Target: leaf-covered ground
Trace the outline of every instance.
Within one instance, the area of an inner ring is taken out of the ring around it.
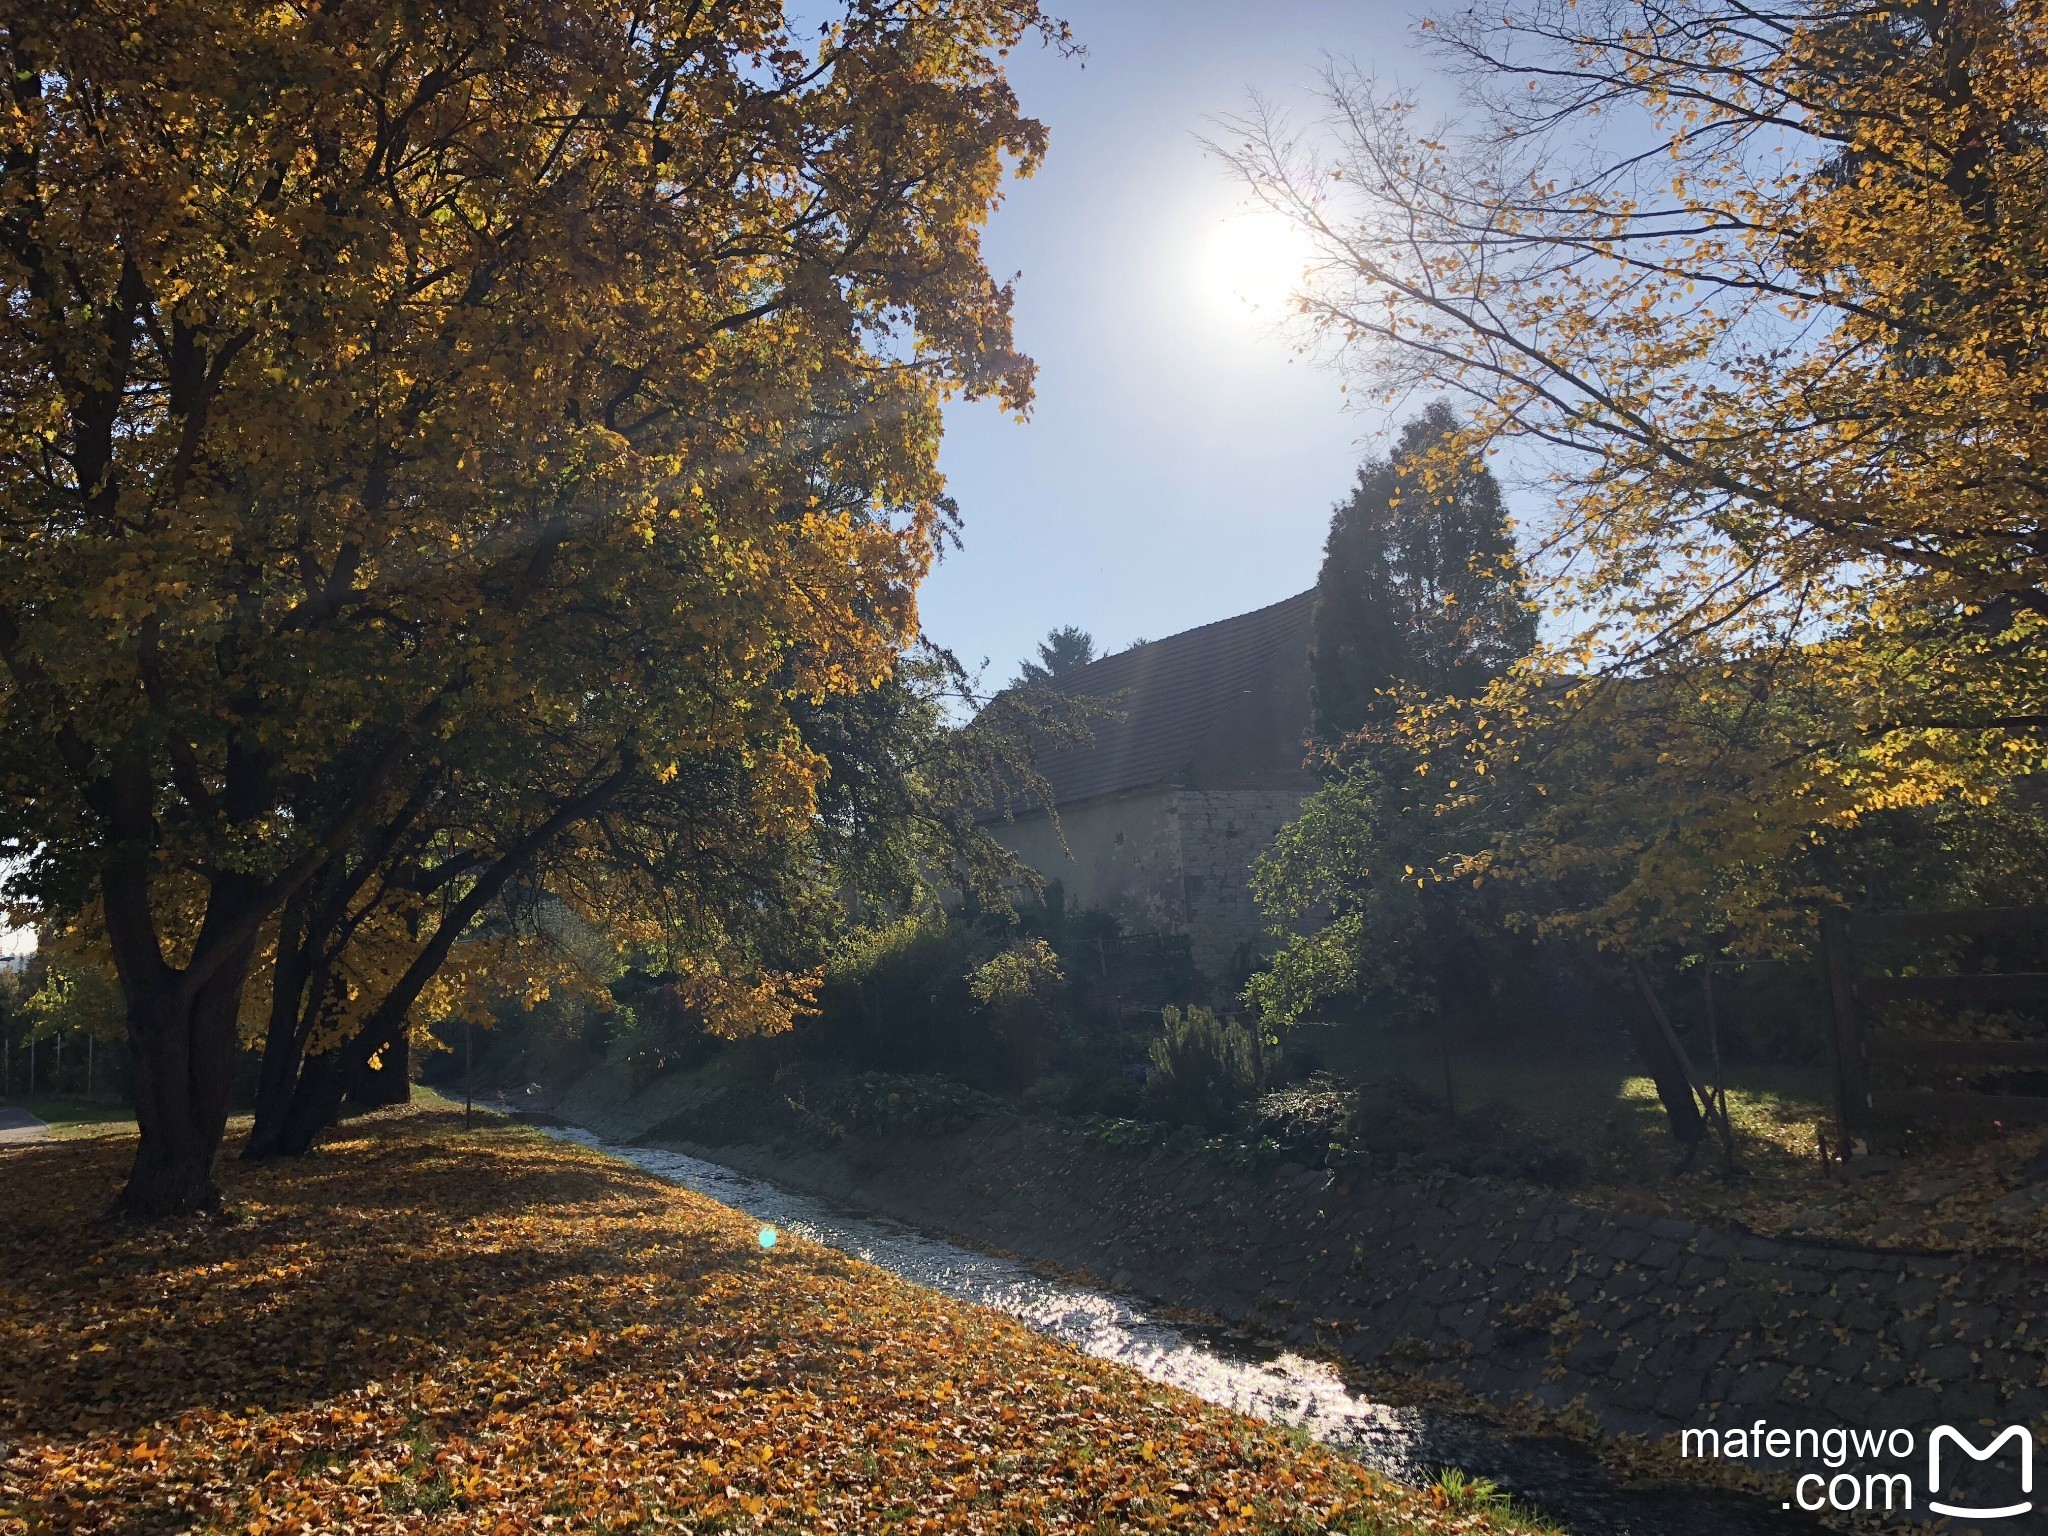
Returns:
[[[441,1531],[1032,1532],[1042,1531],[1389,1532],[1509,1531],[1517,1524],[1454,1486],[1418,1495],[1269,1429],[1072,1353],[996,1315],[944,1300],[828,1250],[788,1239],[764,1252],[756,1226],[734,1212],[586,1152],[498,1123],[463,1134],[459,1115],[434,1106],[359,1121],[312,1160],[254,1168],[223,1165],[235,1220],[148,1233],[96,1224],[133,1146],[123,1138],[26,1146],[0,1156],[0,1532],[156,1532]]]

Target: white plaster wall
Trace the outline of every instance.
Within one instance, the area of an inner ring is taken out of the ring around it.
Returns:
[[[1049,817],[1039,812],[989,827],[997,839],[1044,877],[1063,883],[1068,909],[1095,907],[1114,912],[1131,932],[1180,932],[1185,921],[1175,791],[1162,790],[1131,795],[1106,797],[1061,810],[1057,835]]]

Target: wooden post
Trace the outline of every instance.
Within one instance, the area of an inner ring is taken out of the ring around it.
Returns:
[[[1439,1009],[1437,1032],[1441,1066],[1446,1092],[1447,1120],[1454,1130],[1457,1124],[1457,1110],[1451,1053],[1449,1049],[1448,1023]]]
[[[86,1035],[86,1071],[85,1094],[88,1099],[92,1098],[94,1061],[93,1040],[92,1036],[89,1031]]]
[[[1854,958],[1850,925],[1846,913],[1831,910],[1823,915],[1821,933],[1831,1001],[1831,1026],[1828,1032],[1830,1062],[1834,1073],[1839,1153],[1846,1160],[1855,1137],[1868,1129],[1871,1109],[1864,1060],[1862,1033],[1856,1015]]]
[[[473,1118],[473,1019],[465,1013],[465,1052],[464,1085],[465,1090],[464,1127],[466,1132],[472,1128]]]

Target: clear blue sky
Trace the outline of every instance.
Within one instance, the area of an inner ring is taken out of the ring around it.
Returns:
[[[1331,506],[1347,492],[1356,463],[1386,425],[1377,413],[1348,414],[1336,377],[1312,360],[1298,357],[1238,295],[1272,296],[1275,229],[1243,214],[1245,196],[1197,140],[1220,134],[1214,119],[1243,109],[1251,92],[1301,110],[1327,55],[1426,85],[1429,61],[1413,52],[1415,7],[1400,0],[1052,0],[1088,51],[1079,61],[1033,50],[1011,70],[1025,108],[1050,127],[1050,156],[1037,178],[1013,185],[986,238],[992,270],[1018,276],[1017,339],[1041,367],[1032,421],[1020,426],[989,407],[953,409],[942,459],[965,518],[964,549],[949,555],[923,591],[925,630],[971,666],[990,658],[989,682],[1002,682],[1050,626],[1078,623],[1110,650],[1274,602],[1313,584]]]

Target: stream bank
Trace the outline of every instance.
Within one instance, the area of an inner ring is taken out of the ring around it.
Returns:
[[[1820,1536],[1823,1527],[1764,1498],[1684,1485],[1620,1482],[1581,1448],[1566,1441],[1510,1432],[1472,1413],[1385,1404],[1350,1389],[1330,1363],[1191,1327],[1136,1300],[1045,1273],[1014,1258],[964,1248],[890,1220],[776,1184],[676,1149],[619,1143],[536,1112],[552,1134],[593,1147],[770,1224],[776,1243],[789,1234],[838,1249],[926,1288],[1016,1317],[1035,1330],[1221,1406],[1296,1429],[1410,1486],[1426,1486],[1447,1466],[1485,1477],[1572,1536]]]
[[[993,1112],[940,1132],[850,1136],[826,1145],[735,1140],[736,1116],[701,1086],[671,1078],[637,1091],[603,1071],[556,1092],[531,1091],[525,1103],[619,1142],[664,1146],[979,1248],[1017,1255],[1305,1354],[1448,1386],[1505,1410],[1527,1404],[1605,1436],[1632,1435],[1670,1448],[1678,1430],[1767,1421],[1775,1427],[1903,1427],[1924,1435],[1936,1423],[2043,1423],[2045,1274],[2023,1260],[1898,1255],[1761,1238],[1676,1219],[1595,1210],[1556,1194],[1453,1177],[1343,1176],[1289,1165],[1254,1173],[1184,1149],[1116,1142],[1083,1126]]]

